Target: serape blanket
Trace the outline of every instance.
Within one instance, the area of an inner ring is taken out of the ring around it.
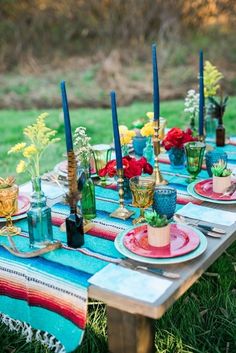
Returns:
[[[139,210],[133,208],[128,199],[127,207],[135,211],[134,217],[125,221],[108,217],[118,206],[118,194],[114,185],[108,188],[96,187],[96,201],[97,217],[92,221],[93,226],[85,235],[85,245],[78,249],[69,248],[66,244],[66,234],[60,231],[59,227],[64,221],[69,212],[68,206],[62,203],[55,204],[52,208],[52,218],[54,239],[63,242],[63,248],[34,259],[23,259],[12,255],[0,246],[0,313],[0,320],[6,324],[12,330],[20,332],[25,336],[27,341],[34,339],[41,341],[55,352],[60,353],[71,352],[81,343],[86,322],[87,306],[87,297],[88,279],[94,274],[110,263],[119,263],[123,256],[115,249],[113,241],[120,231],[132,226],[132,218],[138,216]],[[176,170],[171,168],[166,159],[164,163],[160,163],[160,168],[164,177],[169,181],[169,185],[177,189],[177,210],[189,201],[197,204],[202,202],[189,196],[186,190],[187,186],[186,179],[189,173],[184,169]],[[16,223],[22,230],[20,235],[13,238],[19,250],[29,251],[27,219],[22,219]],[[209,177],[203,168],[199,176],[199,180]],[[4,237],[0,237],[0,244],[7,244],[8,240]],[[236,156],[230,161],[236,165]]]

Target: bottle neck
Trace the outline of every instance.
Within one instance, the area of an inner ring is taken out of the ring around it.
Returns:
[[[218,120],[218,125],[222,126],[223,124],[223,116],[220,116]]]
[[[31,203],[34,207],[34,205],[41,206],[41,207],[46,205],[46,198],[41,188],[41,178],[39,177],[33,177],[32,180],[32,186],[33,192],[31,196]]]

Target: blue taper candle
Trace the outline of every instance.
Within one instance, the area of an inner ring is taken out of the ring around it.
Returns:
[[[203,52],[204,51],[200,50],[199,55],[199,136],[203,136],[204,134],[204,73],[203,56]]]
[[[61,89],[62,103],[64,116],[65,134],[66,141],[67,151],[68,152],[73,150],[73,146],[71,128],[70,119],[68,103],[66,91],[65,81],[62,81],[61,84]]]
[[[116,94],[113,90],[110,94],[111,100],[112,118],[113,129],[114,143],[115,147],[116,161],[117,169],[121,169],[123,168],[122,161],[122,156],[120,140],[119,130],[117,113],[116,100]]]
[[[154,43],[152,46],[152,56],[153,74],[153,97],[154,115],[154,121],[155,121],[159,120],[160,110],[159,88],[158,70],[157,61],[156,50],[156,46]]]

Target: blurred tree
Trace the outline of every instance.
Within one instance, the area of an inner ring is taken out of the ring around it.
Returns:
[[[225,31],[232,31],[232,27],[235,27],[236,11],[236,0],[196,0],[192,1],[178,0],[126,0],[66,0],[19,0],[1,0],[0,25],[0,65],[5,68],[11,68],[19,62],[31,57],[46,61],[56,55],[70,55],[103,49],[110,49],[115,45],[126,47],[139,45],[140,48],[148,42],[153,40],[158,41],[163,48],[171,47],[171,43],[176,44],[182,35],[192,31],[203,31],[205,34],[209,27],[214,26],[220,27]],[[171,50],[167,51],[166,57]]]

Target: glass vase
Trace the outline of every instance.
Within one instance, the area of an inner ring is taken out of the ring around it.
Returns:
[[[124,185],[123,183],[124,191],[124,200],[127,201],[132,199],[132,195],[129,182],[130,179],[129,179],[125,177],[124,178]]]
[[[144,136],[135,136],[134,135],[133,140],[132,144],[133,142],[134,153],[138,156],[143,156],[143,151],[146,145],[147,138]]]
[[[96,208],[95,191],[95,187],[90,175],[89,169],[84,169],[85,178],[82,190],[81,209],[83,217],[84,218],[88,220],[96,217]]]
[[[27,214],[28,225],[30,246],[40,248],[46,246],[48,243],[53,242],[53,237],[51,217],[51,210],[46,204],[46,198],[41,188],[41,177],[33,177],[32,180],[32,185],[33,191],[31,197],[31,207]]]
[[[153,147],[152,138],[150,135],[148,138],[147,136],[146,146],[143,151],[143,156],[148,160],[146,161],[152,165],[154,165],[154,151]]]
[[[123,157],[129,155],[129,148],[128,144],[125,144],[121,146],[122,151],[122,155]]]
[[[171,166],[176,169],[184,168],[185,158],[185,153],[184,148],[178,148],[172,147],[168,152],[170,163]]]
[[[206,109],[205,124],[205,128],[206,138],[209,139],[215,139],[216,129],[218,124],[218,120],[216,116],[215,115],[215,111],[214,107],[211,102],[207,100],[206,105]]]

